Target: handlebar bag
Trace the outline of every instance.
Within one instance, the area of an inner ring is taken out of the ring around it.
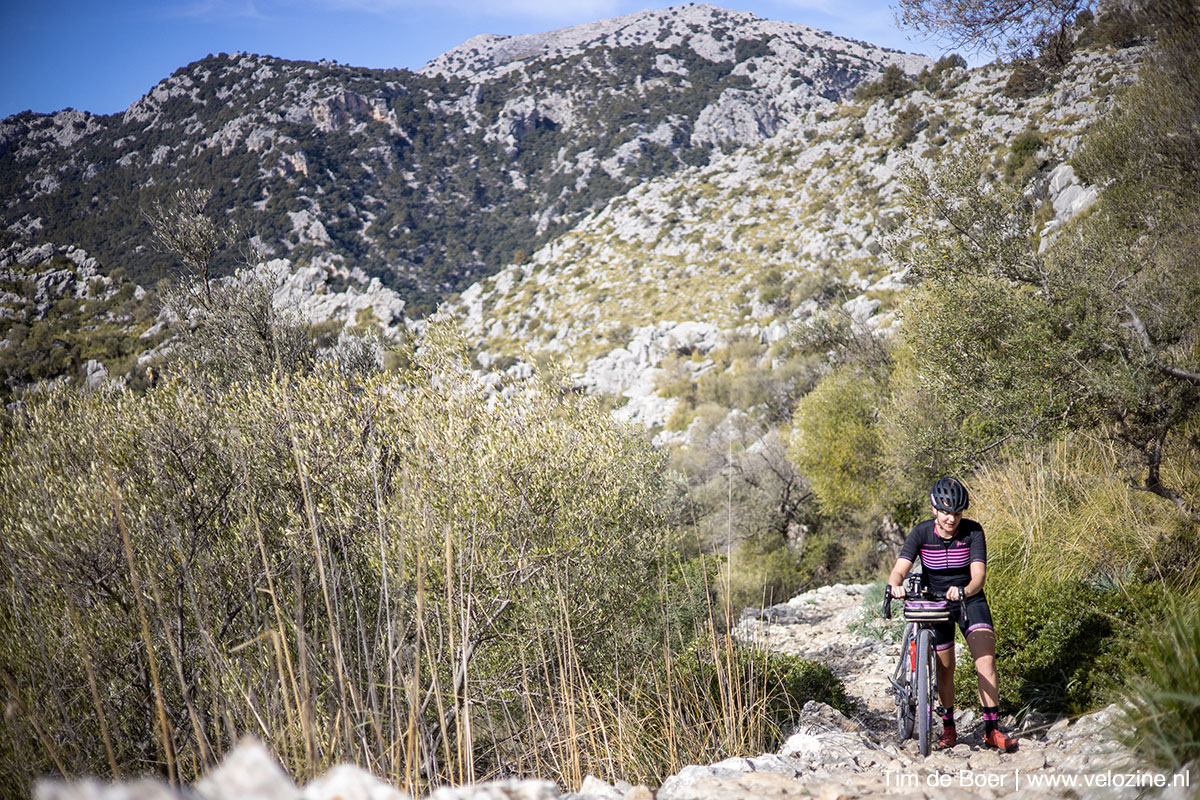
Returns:
[[[951,612],[951,604],[944,600],[935,601],[931,600],[911,600],[905,600],[904,613],[906,619],[916,621],[950,621],[952,617]]]

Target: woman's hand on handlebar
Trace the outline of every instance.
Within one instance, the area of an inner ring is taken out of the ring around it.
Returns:
[[[901,599],[905,598],[906,594],[904,586],[889,585],[890,595],[894,598]]]
[[[963,590],[960,587],[952,586],[947,589],[945,596],[946,600],[954,602],[964,598]]]

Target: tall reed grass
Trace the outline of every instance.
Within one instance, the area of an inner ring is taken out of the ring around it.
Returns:
[[[1033,587],[1068,580],[1117,581],[1134,576],[1157,580],[1188,593],[1200,586],[1200,554],[1185,544],[1195,538],[1195,520],[1167,499],[1132,488],[1138,477],[1112,437],[1076,433],[1048,445],[1024,447],[992,465],[979,469],[970,486],[977,499],[978,517],[988,534],[989,568],[1001,580],[1018,580]],[[1164,461],[1163,482],[1190,490],[1193,499],[1200,499],[1200,463],[1183,451]]]
[[[1157,766],[1178,771],[1190,765],[1194,771],[1200,761],[1200,604],[1195,599],[1174,603],[1163,625],[1144,633],[1139,642],[1138,668],[1125,676],[1120,734],[1125,744]]]
[[[42,773],[97,774],[117,779],[150,772],[184,784],[208,770],[246,733],[262,738],[300,782],[341,761],[358,764],[416,796],[437,785],[534,774],[575,789],[586,774],[653,783],[685,764],[770,749],[785,732],[787,716],[810,698],[839,702],[833,675],[743,650],[726,635],[730,610],[714,602],[720,578],[708,560],[676,565],[664,526],[662,461],[644,442],[616,427],[598,407],[546,379],[504,398],[489,397],[474,380],[454,337],[434,329],[408,372],[356,382],[326,371],[217,386],[201,381],[167,380],[144,395],[54,392],[15,414],[0,451],[0,491],[8,507],[0,523],[0,686],[9,719],[0,731],[0,794],[20,797]]]

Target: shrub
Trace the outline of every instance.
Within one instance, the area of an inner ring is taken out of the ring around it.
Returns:
[[[1023,185],[1037,169],[1036,156],[1038,151],[1046,145],[1046,141],[1037,131],[1027,130],[1014,137],[1010,143],[1010,152],[1005,162],[1004,171],[1005,177],[1019,186]]]
[[[927,124],[922,118],[920,109],[914,104],[910,103],[897,114],[893,130],[893,138],[890,146],[897,148],[902,148],[915,139],[917,133],[925,128]]]
[[[893,64],[886,67],[879,80],[861,85],[856,91],[855,99],[861,102],[872,102],[881,98],[891,101],[899,98],[913,91],[916,85],[908,78],[900,67]]]
[[[808,576],[804,574],[800,560],[782,537],[773,537],[761,534],[741,544],[731,558],[729,585],[730,604],[734,609],[768,607],[788,600],[802,589]]]
[[[1024,99],[1035,96],[1042,90],[1046,83],[1046,75],[1034,62],[1024,61],[1015,65],[1002,91],[1005,96],[1017,99]]]
[[[1145,20],[1139,18],[1136,12],[1119,7],[1113,7],[1102,14],[1095,23],[1095,41],[1118,48],[1126,48],[1141,42],[1151,31]]]
[[[236,381],[268,376],[277,369],[287,373],[307,371],[315,364],[319,344],[332,344],[342,326],[332,321],[315,329],[295,315],[279,311],[272,300],[279,275],[264,275],[245,268],[226,280],[212,281],[207,285],[187,284],[165,293],[163,302],[181,322],[175,329],[176,338],[168,355],[168,369],[190,371],[195,379],[201,374],[208,380],[227,385]]]
[[[943,80],[945,73],[957,69],[965,70],[968,66],[966,60],[956,53],[952,53],[938,59],[932,69],[925,67],[917,77],[917,84],[926,92],[932,94],[943,88]]]
[[[662,639],[644,635],[661,615],[651,601],[662,581],[663,466],[650,447],[550,378],[532,380],[508,399],[490,398],[472,375],[461,346],[447,330],[434,325],[405,372],[346,381],[334,368],[194,384],[168,376],[143,394],[56,390],[17,411],[0,449],[0,491],[7,507],[0,524],[5,557],[0,568],[0,664],[3,702],[20,711],[0,729],[0,793],[9,795],[59,761],[71,773],[162,771],[187,781],[216,761],[242,731],[256,731],[297,776],[310,775],[331,761],[353,760],[410,787],[474,778],[476,768],[531,771],[530,758],[574,781],[560,739],[545,740],[535,717],[572,705],[573,692],[541,676],[571,674],[578,686],[661,658]],[[496,719],[519,722],[508,734],[519,755],[490,746]],[[406,753],[436,754],[440,769],[424,769]],[[539,683],[537,694],[513,689]]]
[[[1154,616],[1155,600],[1161,593],[1145,585],[1105,586],[1079,581],[1064,581],[1038,587],[1016,581],[989,581],[988,601],[996,624],[996,652],[1001,704],[1007,711],[1037,710],[1046,713],[1080,714],[1108,700],[1113,676],[1131,667],[1131,639],[1138,626]],[[974,701],[976,681],[970,657],[961,658],[956,675],[956,694],[960,702]]]
[[[1175,603],[1161,625],[1148,627],[1138,641],[1137,669],[1126,671],[1122,703],[1124,714],[1120,723],[1120,737],[1125,744],[1157,766],[1178,770],[1200,758],[1200,604],[1194,599]]]
[[[822,509],[830,515],[844,514],[854,510],[871,507],[882,493],[881,458],[882,443],[878,423],[878,409],[882,392],[879,382],[868,373],[849,367],[844,367],[829,374],[796,405],[789,456],[811,483]]]
[[[800,657],[772,652],[746,645],[725,646],[714,640],[701,638],[675,664],[675,672],[680,686],[695,700],[710,699],[715,706],[724,692],[742,692],[748,704],[761,705],[765,711],[763,718],[772,722],[776,732],[781,737],[772,749],[777,749],[787,734],[787,726],[807,702],[816,701],[825,703],[847,714],[853,713],[855,708],[842,683],[827,665]]]

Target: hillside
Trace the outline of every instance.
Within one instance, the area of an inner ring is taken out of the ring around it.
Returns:
[[[292,62],[264,55],[218,54],[181,68],[119,115],[97,116],[70,109],[49,115],[23,113],[0,122],[0,231],[26,246],[47,243],[83,247],[110,270],[120,267],[144,285],[171,271],[171,259],[153,250],[141,212],[179,186],[206,187],[215,195],[210,209],[250,231],[263,256],[288,257],[296,264],[356,266],[400,292],[415,314],[546,242],[578,219],[647,179],[708,162],[719,153],[760,143],[814,108],[826,108],[892,64],[914,75],[927,61],[791,24],[690,4],[527,37],[478,36],[417,71],[361,69],[329,62]],[[231,269],[231,255],[218,268]]]
[[[620,415],[663,434],[659,441],[676,441],[694,416],[679,381],[694,382],[711,373],[780,369],[789,357],[788,334],[838,309],[874,331],[887,332],[907,282],[884,249],[902,218],[900,172],[906,165],[926,162],[942,148],[972,135],[981,136],[1001,172],[1030,179],[1045,235],[1095,200],[1095,191],[1079,185],[1068,163],[1083,133],[1102,113],[1116,89],[1132,77],[1137,50],[1079,52],[1057,80],[1031,92],[1014,87],[1014,67],[997,65],[971,70],[944,61],[901,96],[848,101],[810,111],[762,145],[723,155],[708,164],[649,181],[614,199],[529,257],[470,287],[445,310],[464,321],[485,366],[526,354],[546,353],[571,359],[582,386],[613,397]],[[763,422],[780,422],[779,408],[758,407]],[[738,342],[738,365],[730,348]]]

